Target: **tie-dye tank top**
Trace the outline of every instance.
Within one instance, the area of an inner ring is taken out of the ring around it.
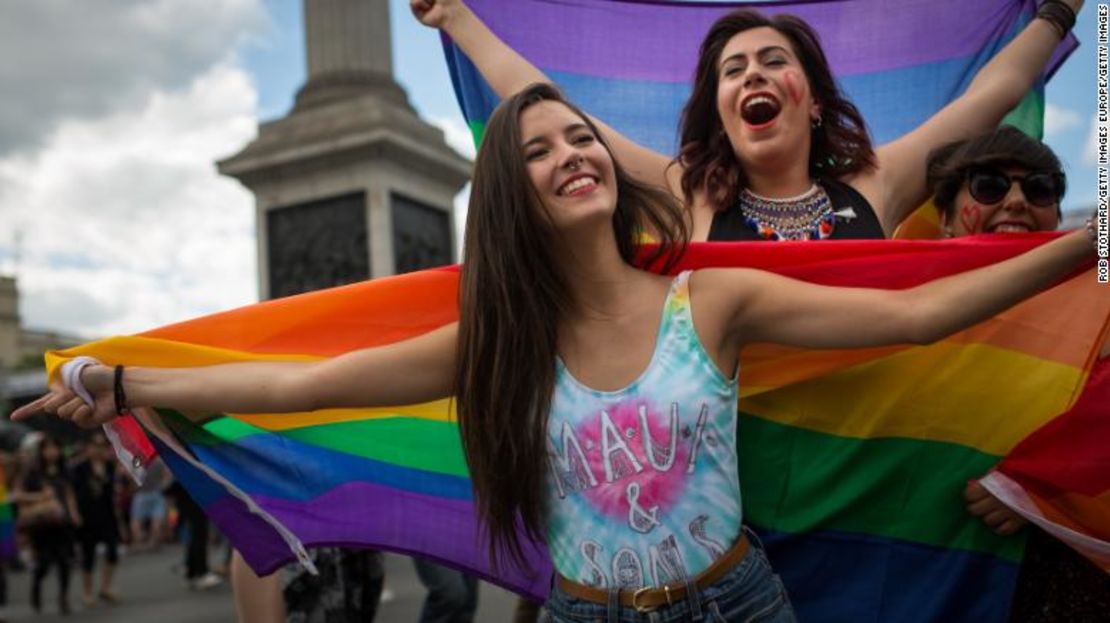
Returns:
[[[554,395],[548,424],[547,541],[557,571],[568,579],[591,586],[634,588],[672,583],[701,572],[731,547],[741,530],[742,514],[736,455],[737,383],[725,377],[702,345],[693,328],[687,272],[676,277],[667,296],[652,358],[643,373],[623,390],[597,391],[578,382],[559,359]]]

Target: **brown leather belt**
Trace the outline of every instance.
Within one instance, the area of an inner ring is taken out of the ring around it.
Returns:
[[[685,583],[680,584],[675,583],[656,587],[645,587],[634,590],[621,591],[619,595],[619,604],[623,607],[631,607],[642,613],[680,602],[686,598],[687,589]],[[749,549],[749,542],[745,534],[741,533],[740,537],[730,550],[694,578],[694,584],[700,589],[707,588],[722,578],[744,558]],[[557,578],[559,588],[570,596],[603,605],[608,603],[609,594],[607,590],[579,584],[569,580],[560,574]]]

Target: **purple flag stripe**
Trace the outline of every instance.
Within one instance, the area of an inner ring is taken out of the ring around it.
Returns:
[[[473,505],[468,501],[446,499],[360,482],[353,482],[338,486],[314,499],[301,501],[251,495],[254,500],[298,537],[308,547],[344,545],[374,548],[434,558],[451,566],[460,568],[506,588],[542,599],[548,592],[552,569],[546,550],[542,545],[534,544],[526,548],[529,573],[522,572],[493,574],[488,558],[486,542],[478,533]],[[249,541],[264,541],[264,551],[258,551],[260,568],[270,568],[280,562],[293,560],[293,553],[263,524],[236,535]],[[222,528],[226,522],[234,530],[240,530],[237,521],[250,520],[240,516],[246,508],[231,496],[219,499],[205,508],[214,519],[227,517],[227,521],[216,521]],[[505,558],[501,565],[512,568]],[[263,538],[252,538],[252,533]]]
[[[513,48],[525,54],[532,63],[547,69],[593,76],[619,76],[625,79],[688,83],[696,60],[697,46],[713,21],[733,6],[646,5],[608,0],[471,0],[470,7]],[[1033,0],[983,0],[965,3],[959,11],[952,11],[950,5],[929,0],[903,0],[882,11],[875,10],[875,3],[853,2],[815,2],[784,7],[749,5],[769,13],[792,13],[808,21],[825,41],[847,42],[826,48],[830,63],[840,77],[944,61],[974,54],[990,41],[1001,37],[1018,23],[1024,11],[1032,11]],[[676,51],[673,41],[685,42]],[[876,49],[885,50],[883,55],[873,54]]]

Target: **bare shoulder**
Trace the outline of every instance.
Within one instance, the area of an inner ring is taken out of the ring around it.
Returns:
[[[745,315],[743,310],[753,298],[754,293],[758,291],[761,271],[745,268],[708,268],[695,271],[690,278],[690,297],[693,322],[699,338],[716,360],[721,369],[728,369],[734,362],[737,352],[740,327],[738,320]]]
[[[708,294],[712,294],[735,279],[737,274],[751,269],[718,267],[695,269],[690,276],[690,288],[691,292],[697,289],[699,298]]]
[[[692,303],[696,306],[718,308],[719,310],[732,309],[745,298],[745,294],[752,292],[756,289],[764,272],[756,269],[746,268],[705,268],[694,271],[690,277],[690,295]]]

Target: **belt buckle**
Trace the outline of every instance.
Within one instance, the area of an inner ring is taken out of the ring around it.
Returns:
[[[631,602],[631,606],[638,612],[642,614],[648,613],[656,610],[659,606],[651,605],[641,605],[637,602],[642,596],[646,596],[649,591],[653,590],[653,587],[645,586],[634,591]]]

